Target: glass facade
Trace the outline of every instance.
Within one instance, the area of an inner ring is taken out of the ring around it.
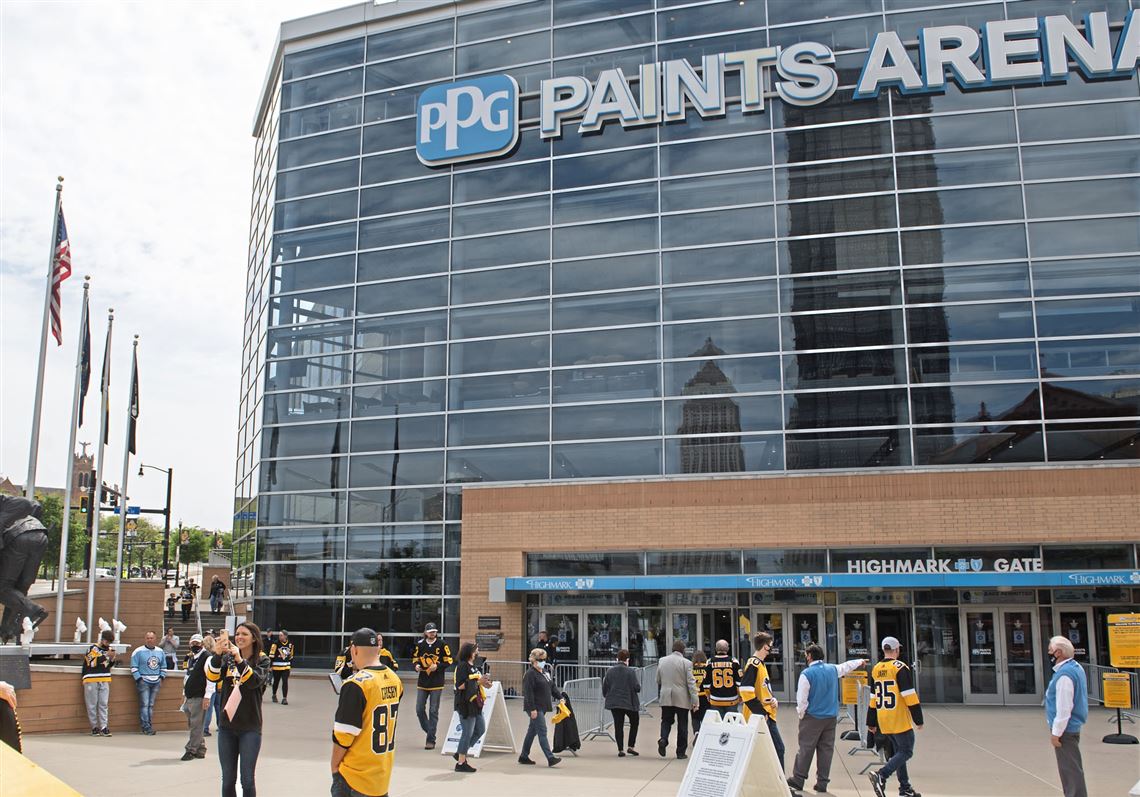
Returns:
[[[897,30],[916,61],[918,28],[1051,14],[1109,13],[1114,48],[1130,0],[1090,0],[955,4],[901,0],[808,1],[539,0],[478,12],[461,4],[338,34],[340,42],[290,42],[266,92],[256,143],[235,500],[235,586],[255,596],[257,622],[296,634],[299,658],[323,662],[364,616],[405,656],[417,629],[432,620],[451,638],[458,632],[462,484],[474,482],[1135,460],[1140,429],[1140,91],[1136,77],[990,89],[852,99],[853,88],[876,32]],[[767,85],[764,113],[741,113],[739,80],[728,77],[726,115],[627,129],[607,123],[599,133],[581,135],[572,121],[553,142],[538,136],[539,81],[653,63],[802,41],[820,41],[835,50],[839,90],[811,108],[782,103]],[[416,157],[416,99],[425,88],[458,77],[505,73],[521,91],[519,143],[493,160],[429,168]]]

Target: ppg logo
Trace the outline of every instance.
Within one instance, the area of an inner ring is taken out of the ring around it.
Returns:
[[[496,156],[513,149],[518,137],[518,84],[510,75],[492,75],[428,88],[420,95],[417,105],[417,155],[420,161],[429,166]]]

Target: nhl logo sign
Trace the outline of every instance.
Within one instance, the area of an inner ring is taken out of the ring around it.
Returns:
[[[722,732],[719,737],[718,740],[719,745],[723,746],[727,744],[730,738],[730,734],[726,732]]]

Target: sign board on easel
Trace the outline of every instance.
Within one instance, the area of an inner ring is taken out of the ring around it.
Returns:
[[[467,756],[478,758],[484,750],[515,753],[517,749],[504,698],[501,682],[495,681],[490,688],[486,690],[486,699],[482,712],[486,730],[482,737],[468,749]],[[462,730],[459,714],[453,710],[441,754],[451,755],[457,752]]]
[[[1131,613],[1127,614],[1109,614],[1108,619],[1108,636],[1111,666],[1119,668],[1140,668],[1140,613]]]
[[[790,797],[790,791],[766,725],[761,716],[754,715],[746,722],[739,714],[729,713],[722,720],[717,713],[710,711],[705,717],[678,792],[679,797]]]

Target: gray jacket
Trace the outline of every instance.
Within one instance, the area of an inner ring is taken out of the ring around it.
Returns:
[[[698,698],[693,676],[691,662],[678,652],[673,652],[659,660],[657,675],[660,705],[686,709],[690,709],[698,705]]]
[[[640,710],[639,692],[641,687],[638,675],[626,664],[619,663],[607,670],[602,683],[602,693],[605,700],[605,709],[622,709],[636,712]]]

